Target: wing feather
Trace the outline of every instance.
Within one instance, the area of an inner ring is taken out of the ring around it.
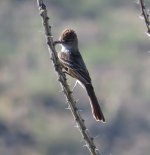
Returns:
[[[72,76],[76,78],[80,81],[85,84],[87,84],[91,83],[91,79],[89,75],[89,73],[87,69],[80,53],[78,52],[74,53],[76,54],[69,52],[59,52],[60,53],[58,55],[59,59],[64,66],[65,67],[67,67],[70,71],[71,69]]]

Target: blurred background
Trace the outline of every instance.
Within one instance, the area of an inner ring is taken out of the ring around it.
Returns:
[[[78,106],[89,130],[90,134],[95,138],[95,142],[100,151],[104,155],[129,155],[133,154],[140,155],[150,155],[150,53],[150,39],[145,35],[146,27],[143,21],[139,19],[140,9],[134,0],[128,0],[124,1],[116,0],[75,0],[45,0],[55,41],[57,39],[64,28],[69,27],[75,29],[78,35],[79,41],[79,47],[91,75],[97,96],[101,102],[101,105],[107,121],[105,124],[98,123],[93,119],[89,103],[86,92],[78,84],[74,91],[75,98],[79,99]],[[76,125],[69,110],[66,110],[67,106],[59,84],[57,80],[57,75],[50,60],[40,16],[37,6],[36,1],[26,0],[1,0],[0,5],[0,155],[7,155],[77,155],[90,154],[85,147],[79,132],[74,126]],[[76,81],[75,80],[68,78],[71,89]],[[147,6],[150,9],[150,1],[146,0]]]

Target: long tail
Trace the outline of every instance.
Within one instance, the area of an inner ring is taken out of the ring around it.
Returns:
[[[85,87],[87,91],[89,97],[92,110],[93,116],[96,120],[96,121],[100,121],[105,122],[105,119],[99,104],[96,96],[94,90],[93,86],[90,84],[86,84]]]

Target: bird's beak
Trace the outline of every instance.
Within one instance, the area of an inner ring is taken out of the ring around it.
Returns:
[[[58,44],[63,44],[63,41],[54,41],[54,46],[56,46]]]

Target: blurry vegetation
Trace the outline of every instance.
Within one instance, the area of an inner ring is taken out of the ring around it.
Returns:
[[[138,17],[140,11],[137,5],[132,1],[108,0],[103,1],[101,0],[75,0],[50,0],[46,1],[48,8],[48,13],[51,19],[52,30],[54,35],[54,39],[58,38],[61,31],[66,27],[72,27],[77,31],[79,39],[79,46],[93,80],[93,84],[98,98],[104,100],[103,107],[107,120],[107,124],[97,124],[92,117],[86,93],[78,85],[73,92],[79,101],[79,105],[82,114],[93,135],[97,137],[95,141],[103,154],[128,155],[134,154],[139,155],[146,155],[150,154],[150,93],[150,55],[146,52],[150,51],[150,40],[145,34],[146,29],[144,23]],[[0,145],[0,154],[5,155],[24,155],[28,154],[33,155],[76,155],[87,154],[87,150],[81,147],[83,144],[80,140],[80,135],[74,126],[75,124],[69,111],[64,109],[68,107],[64,102],[64,97],[60,91],[60,87],[57,81],[55,72],[51,64],[43,33],[43,29],[36,4],[36,1],[24,0],[1,0],[0,9]],[[75,81],[69,78],[69,83],[73,86]],[[150,2],[146,0],[147,8],[150,8]]]

